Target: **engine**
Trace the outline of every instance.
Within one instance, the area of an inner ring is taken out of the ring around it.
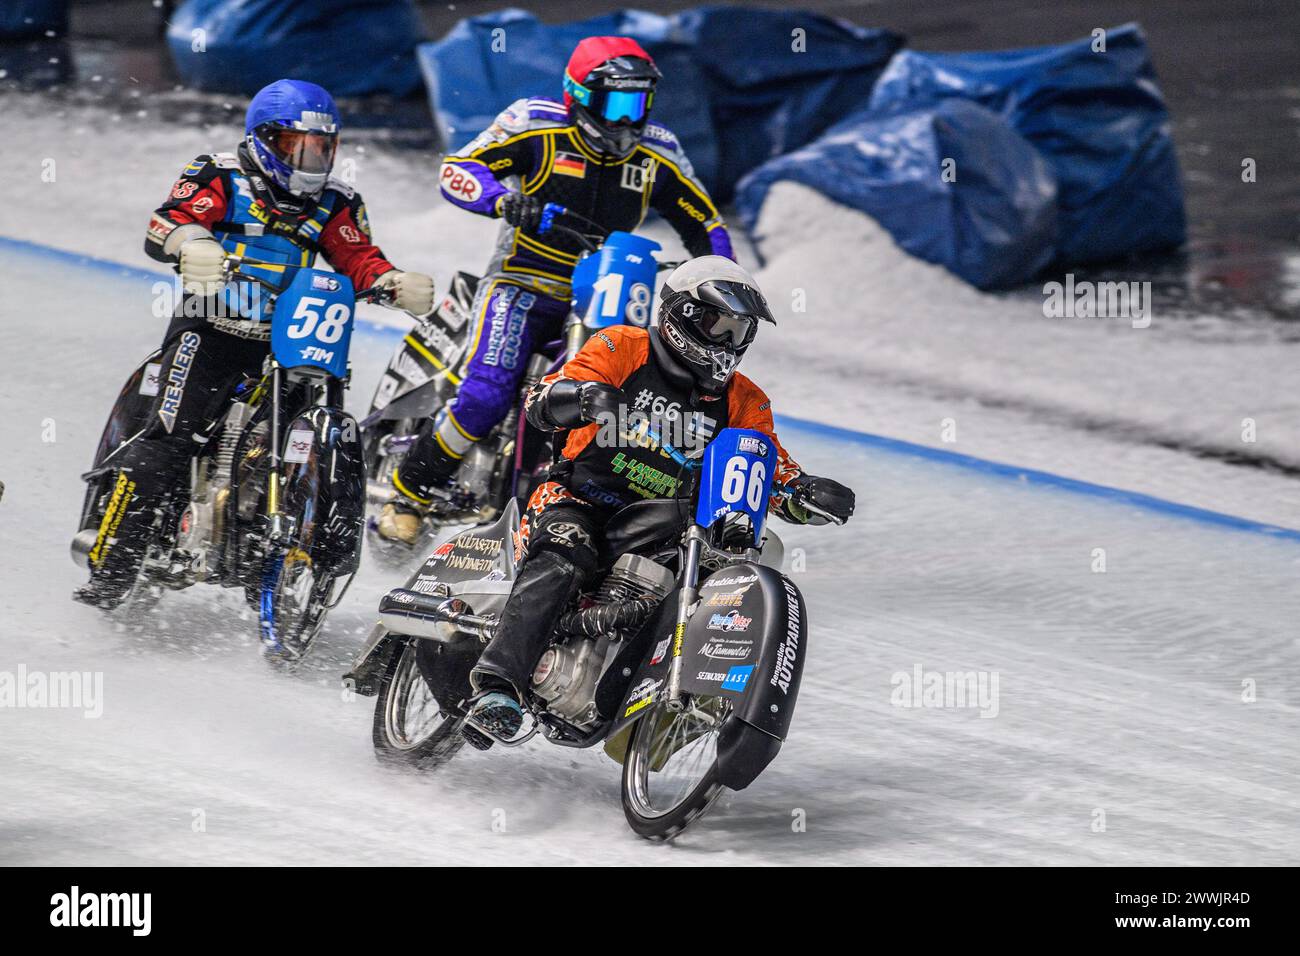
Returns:
[[[569,640],[552,646],[542,656],[532,676],[532,691],[546,701],[550,711],[581,728],[591,727],[597,719],[594,697],[596,687],[626,629],[637,628],[672,590],[675,580],[668,568],[647,558],[627,554],[620,557],[599,587],[594,606],[565,614],[557,629],[570,635]]]

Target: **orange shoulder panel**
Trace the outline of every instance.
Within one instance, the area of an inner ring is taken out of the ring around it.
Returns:
[[[621,387],[634,372],[645,364],[649,357],[649,339],[647,330],[628,326],[615,326],[599,331],[587,341],[577,355],[558,371],[543,381],[550,382],[565,379],[580,381],[598,381]],[[563,457],[572,460],[590,443],[597,433],[599,426],[594,423],[571,431],[563,449]]]
[[[728,388],[729,423],[731,427],[754,429],[768,435],[776,445],[778,453],[776,481],[782,483],[788,482],[802,473],[801,467],[786,451],[776,435],[770,401],[765,392],[749,378],[737,372],[733,376]]]

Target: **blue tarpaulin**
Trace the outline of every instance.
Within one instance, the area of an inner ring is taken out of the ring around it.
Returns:
[[[315,0],[307,4],[294,0],[185,0],[172,16],[167,33],[168,47],[184,82],[199,89],[251,95],[266,84],[285,77],[307,80],[320,84],[336,96],[384,93],[402,97],[420,85],[414,50],[422,35],[421,22],[411,0]]]
[[[723,201],[741,175],[767,159],[805,144],[846,114],[865,105],[876,78],[903,41],[898,34],[856,26],[816,14],[708,6],[665,17],[630,9],[567,24],[544,24],[528,11],[512,9],[463,20],[443,39],[418,49],[439,132],[448,148],[460,148],[490,123],[500,110],[518,98],[532,96],[560,97],[562,71],[576,43],[587,36],[622,35],[636,38],[655,59],[665,77],[656,95],[653,119],[676,132],[702,181]]]
[[[839,124],[809,146],[765,164],[742,181],[737,197],[744,224],[753,230],[765,196],[775,181],[788,180],[803,183],[839,202],[867,213],[888,230],[903,249],[925,260],[941,264],[972,284],[985,288],[1015,285],[1052,261],[1057,227],[1057,184],[1048,162],[1003,118],[980,105],[951,98],[930,108],[882,116],[865,111]]]
[[[6,0],[0,7],[0,39],[19,39],[42,36],[50,32],[61,35],[67,31],[69,0]]]
[[[1059,185],[1059,229],[1056,245],[1058,259],[1065,264],[1092,262],[1179,245],[1185,240],[1185,223],[1180,176],[1165,103],[1158,88],[1144,36],[1136,23],[1106,31],[1103,50],[1096,37],[1056,46],[985,53],[939,54],[905,51],[895,57],[876,85],[870,104],[874,113],[889,113],[931,107],[950,97],[975,102],[1003,116],[1050,163]]]

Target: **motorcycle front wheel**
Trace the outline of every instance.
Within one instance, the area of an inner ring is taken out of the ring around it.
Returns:
[[[261,636],[266,656],[274,662],[294,662],[304,657],[323,624],[333,584],[333,575],[316,571],[309,553],[298,548],[291,548],[267,559],[263,570],[258,611]]]
[[[675,838],[708,809],[725,788],[717,779],[717,744],[722,728],[731,713],[730,701],[720,697],[695,697],[684,712],[673,712],[663,704],[655,705],[634,727],[623,766],[622,800],[626,818],[633,831],[647,839],[665,841]]]

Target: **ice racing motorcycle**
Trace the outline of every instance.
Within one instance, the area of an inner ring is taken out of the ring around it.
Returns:
[[[517,504],[511,501],[495,523],[452,535],[440,544],[404,585],[381,600],[380,620],[344,681],[354,692],[377,697],[371,734],[380,761],[429,769],[443,765],[464,746],[519,745],[536,734],[566,748],[600,745],[622,765],[622,803],[631,829],[648,839],[671,839],[707,809],[724,788],[746,788],[777,754],[793,715],[807,643],[806,607],[798,588],[779,571],[783,547],[765,526],[777,452],[769,438],[757,431],[727,427],[713,439],[699,460],[690,460],[645,429],[645,437],[694,475],[692,498],[638,501],[616,512],[605,529],[609,555],[616,555],[592,592],[580,596],[559,619],[525,696],[528,719],[514,739],[501,739],[468,718],[469,672],[493,634],[521,559]]]
[[[243,589],[247,602],[258,613],[260,637],[269,658],[294,661],[305,653],[328,612],[342,597],[359,564],[365,506],[365,472],[358,423],[343,409],[355,301],[384,298],[375,289],[356,294],[349,279],[339,273],[228,257],[222,297],[244,316],[251,301],[270,322],[270,349],[262,377],[240,382],[226,411],[201,434],[203,450],[192,460],[188,485],[170,494],[155,520],[138,577],[120,611],[128,616],[152,606],[165,590],[183,589],[199,581]],[[73,560],[87,564],[111,497],[121,453],[142,432],[160,387],[159,350],[135,370],[118,396],[94,456],[93,468],[82,476],[87,485],[79,529],[72,543]]]
[[[548,343],[527,359],[520,392],[510,414],[486,438],[473,444],[457,474],[458,491],[448,505],[440,502],[430,530],[446,524],[478,524],[498,517],[511,497],[524,502],[551,459],[550,437],[529,427],[521,413],[523,396],[533,384],[574,357],[591,335],[605,327],[622,324],[649,326],[656,273],[677,263],[655,261],[659,243],[624,232],[605,233],[601,226],[556,204],[545,205],[538,232],[563,232],[586,249],[573,274],[571,307],[561,339]],[[463,272],[457,274],[445,299],[402,339],[379,383],[362,426],[368,473],[368,501],[378,507],[393,495],[392,477],[423,427],[428,428],[433,415],[456,396],[474,327],[479,278]]]

